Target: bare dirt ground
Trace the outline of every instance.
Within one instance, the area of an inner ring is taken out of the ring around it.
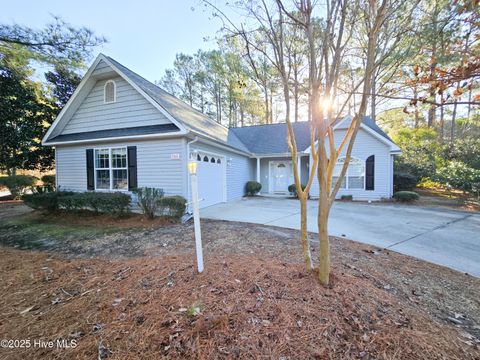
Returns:
[[[280,359],[335,358],[390,359],[480,359],[480,279],[392,252],[382,252],[369,246],[338,238],[332,238],[333,285],[329,290],[317,285],[313,276],[304,273],[298,243],[298,231],[258,225],[216,221],[202,221],[206,271],[200,275],[195,273],[193,224],[169,224],[123,228],[114,221],[88,226],[88,218],[79,220],[73,225],[67,217],[60,220],[32,213],[22,205],[0,208],[0,276],[0,334],[11,339],[77,340],[79,345],[74,349],[0,349],[0,358],[113,358],[117,359],[152,358],[275,358]],[[42,251],[18,250],[14,246]],[[317,257],[318,249],[314,243],[313,254]]]
[[[420,199],[414,204],[427,207],[442,208],[455,209],[465,211],[480,212],[480,199],[474,196],[464,194],[460,191],[454,190],[449,191],[449,190],[438,188],[419,188],[415,190],[420,196]]]

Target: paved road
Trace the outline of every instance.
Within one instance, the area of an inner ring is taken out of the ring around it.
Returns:
[[[413,206],[388,204],[372,204],[349,202],[336,202],[333,206],[329,222],[330,234],[392,250],[480,277],[480,213],[468,213],[450,210],[421,208]],[[202,210],[201,214],[204,218],[256,223],[296,229],[300,228],[299,204],[296,200],[288,199],[264,198],[243,199],[238,201],[215,205]],[[317,202],[312,200],[309,203],[308,227],[310,232],[317,232],[316,220]]]

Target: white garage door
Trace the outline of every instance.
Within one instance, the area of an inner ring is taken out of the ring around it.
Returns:
[[[203,152],[198,152],[197,159],[198,163],[197,172],[198,184],[199,198],[203,199],[199,204],[201,209],[202,208],[213,205],[225,201],[224,197],[225,189],[225,162],[224,157]]]

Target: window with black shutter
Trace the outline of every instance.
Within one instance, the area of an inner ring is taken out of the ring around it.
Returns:
[[[137,178],[137,150],[136,146],[129,146],[127,149],[128,155],[127,160],[128,158],[128,190],[132,190],[138,187]]]
[[[94,154],[93,149],[87,149],[86,152],[86,159],[87,179],[87,189],[89,190],[93,190],[95,189],[94,170]]]
[[[367,158],[366,163],[366,190],[374,190],[375,168],[375,157],[376,156],[372,155],[371,156]]]

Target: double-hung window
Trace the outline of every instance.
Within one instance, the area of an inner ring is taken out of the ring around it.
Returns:
[[[344,178],[341,184],[340,189],[364,189],[365,179],[365,165],[363,161],[357,158],[351,157],[348,168]],[[343,157],[338,159],[334,169],[332,181],[333,187],[337,181],[343,167],[345,161],[345,157]]]
[[[127,147],[120,147],[118,148],[107,148],[95,149],[95,189],[102,190],[128,190],[128,178],[127,155]]]

